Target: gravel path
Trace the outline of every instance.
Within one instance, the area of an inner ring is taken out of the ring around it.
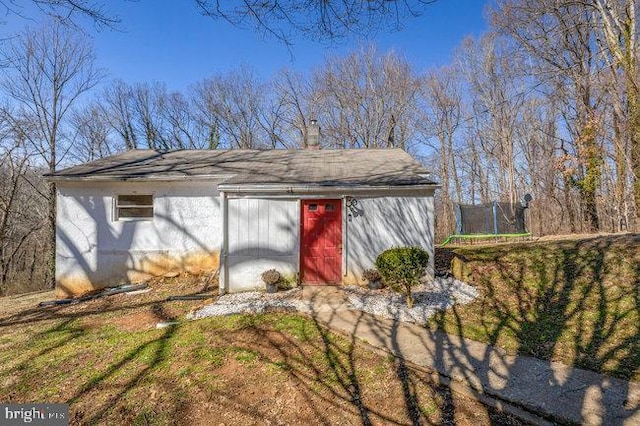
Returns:
[[[437,278],[429,283],[414,288],[413,293],[415,303],[412,309],[407,308],[404,296],[385,289],[379,290],[370,290],[355,286],[338,287],[346,294],[348,303],[344,308],[360,310],[375,315],[407,322],[424,323],[437,311],[444,310],[457,303],[464,304],[469,303],[478,296],[477,289],[453,278]],[[296,311],[308,313],[321,306],[313,306],[313,302],[302,299],[302,288],[270,294],[262,292],[249,292],[229,294],[220,297],[215,302],[200,309],[189,317],[193,319],[242,313],[263,313],[273,311]]]

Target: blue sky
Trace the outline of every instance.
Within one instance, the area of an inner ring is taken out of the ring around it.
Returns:
[[[192,0],[158,0],[114,1],[104,2],[108,10],[122,18],[121,31],[105,30],[97,31],[89,25],[87,31],[93,39],[99,64],[107,70],[110,78],[118,78],[130,82],[164,82],[171,90],[181,90],[201,79],[217,73],[223,73],[243,64],[253,67],[261,77],[267,78],[285,66],[305,73],[320,64],[327,55],[343,54],[356,48],[366,40],[353,39],[339,46],[330,48],[323,44],[297,39],[291,50],[275,39],[264,38],[250,30],[236,28],[224,21],[202,17]],[[455,48],[465,36],[481,34],[487,28],[484,17],[485,0],[440,0],[428,7],[424,16],[410,20],[402,31],[377,35],[372,41],[378,45],[380,51],[392,49],[404,55],[419,71],[448,63]],[[7,17],[7,30],[11,31],[30,23],[18,17]]]

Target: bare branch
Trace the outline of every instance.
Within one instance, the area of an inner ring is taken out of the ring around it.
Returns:
[[[295,36],[301,36],[315,40],[332,42],[341,40],[354,35],[369,37],[380,31],[393,31],[400,30],[409,18],[420,16],[428,6],[436,0],[338,0],[334,1],[318,0],[241,0],[237,1],[219,0],[195,0],[202,14],[217,19],[223,19],[236,26],[251,28],[266,35],[274,37],[289,44]]]

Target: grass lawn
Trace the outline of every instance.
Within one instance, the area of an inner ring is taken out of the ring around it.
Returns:
[[[454,255],[464,260],[468,281],[479,289],[481,296],[470,304],[454,308],[433,317],[430,328],[501,346],[511,353],[519,353],[552,360],[630,380],[640,381],[640,235],[619,235],[590,238],[497,245],[457,247],[452,249]]]
[[[194,321],[181,319],[199,302],[163,302],[168,294],[190,294],[197,286],[197,280],[187,277],[155,281],[152,292],[139,295],[117,295],[73,306],[34,309],[36,302],[51,297],[51,293],[0,299],[0,402],[70,402],[72,424],[348,424],[413,424],[417,423],[498,424],[518,424],[515,420],[435,384],[429,375],[409,371],[393,357],[381,355],[338,335],[328,333],[310,318],[294,314],[240,315]],[[164,320],[177,320],[177,324],[157,330],[154,324]]]

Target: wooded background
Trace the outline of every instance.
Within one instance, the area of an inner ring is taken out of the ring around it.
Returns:
[[[198,81],[182,92],[169,91],[162,82],[106,81],[104,71],[98,68],[90,40],[72,25],[53,21],[0,43],[1,76],[0,147],[0,295],[51,286],[53,279],[55,212],[55,187],[42,180],[42,174],[75,163],[89,161],[129,149],[273,149],[305,147],[307,121],[315,117],[321,126],[321,145],[325,148],[404,148],[431,169],[443,188],[437,193],[436,241],[442,241],[455,230],[454,203],[477,204],[491,201],[520,202],[525,192],[533,195],[528,218],[533,235],[637,231],[640,223],[640,120],[637,23],[638,9],[635,0],[498,0],[487,14],[491,27],[479,38],[468,38],[459,46],[450,65],[438,69],[418,70],[396,52],[379,52],[373,44],[365,45],[348,55],[331,57],[311,72],[302,74],[285,69],[265,80],[248,66]]]

